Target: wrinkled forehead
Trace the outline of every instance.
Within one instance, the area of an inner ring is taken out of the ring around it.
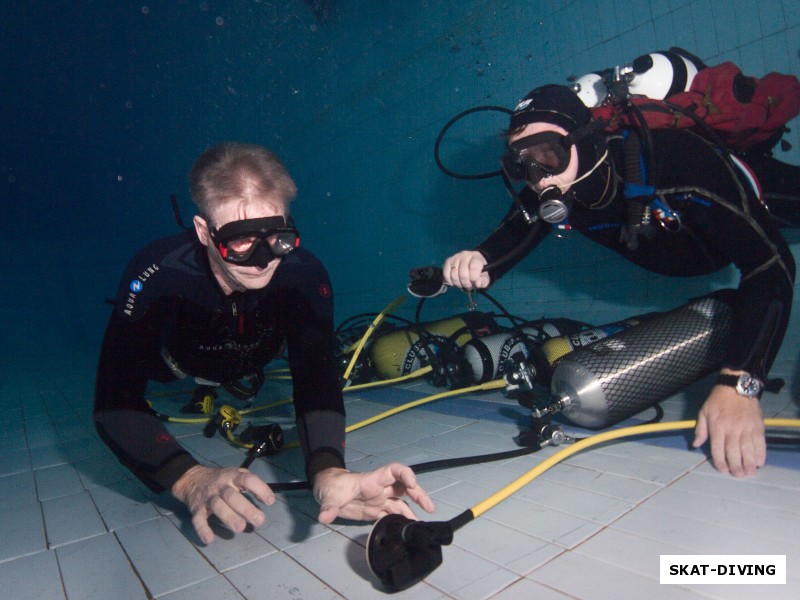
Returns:
[[[280,198],[247,196],[248,197],[234,196],[225,198],[209,210],[209,216],[214,226],[219,228],[231,222],[287,215],[286,204],[281,202]]]
[[[555,132],[565,136],[569,133],[563,128],[554,124],[543,122],[529,123],[521,129],[509,135],[508,142],[512,143],[522,138],[544,132],[549,131]]]

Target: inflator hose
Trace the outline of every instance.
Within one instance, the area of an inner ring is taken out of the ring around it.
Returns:
[[[450,520],[445,522],[427,522],[417,521],[395,514],[384,516],[375,523],[367,541],[366,550],[368,566],[390,592],[401,591],[414,585],[432,573],[442,562],[441,546],[452,544],[453,532],[500,503],[555,465],[576,453],[601,443],[622,438],[658,432],[691,429],[696,426],[696,420],[642,425],[611,430],[586,438],[556,453],[496,493]],[[800,428],[800,419],[764,419],[765,427]]]
[[[564,448],[543,461],[528,472],[512,482],[502,489],[453,519],[454,522],[460,522],[459,526],[481,515],[515,493],[554,466],[573,455],[583,450],[608,441],[645,434],[692,429],[696,427],[696,420],[656,423],[620,428],[593,435]],[[765,426],[775,428],[793,428],[800,429],[800,419],[787,419],[771,418],[764,421]]]

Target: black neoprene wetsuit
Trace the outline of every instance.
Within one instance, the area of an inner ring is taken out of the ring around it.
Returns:
[[[569,218],[571,228],[649,271],[672,276],[690,276],[708,274],[732,263],[741,271],[741,280],[735,295],[733,327],[730,344],[722,366],[738,370],[745,370],[764,378],[774,360],[787,328],[791,309],[795,267],[793,256],[778,227],[754,192],[745,174],[703,138],[687,130],[652,130],[655,161],[653,176],[655,194],[647,202],[659,197],[677,220],[659,222],[655,220],[647,229],[647,236],[640,236],[638,248],[630,249],[620,238],[626,223],[626,201],[623,195],[623,182],[619,181],[618,191],[604,208],[590,209],[576,203]],[[517,208],[513,206],[497,229],[476,248],[492,263],[505,255],[530,236],[520,254],[489,272],[493,282],[521,260],[552,231],[553,227],[540,221],[529,226]],[[623,164],[621,140],[610,140],[610,152],[614,165]],[[532,214],[536,214],[537,195],[527,187],[520,196]]]
[[[198,462],[172,438],[143,397],[149,380],[168,381],[176,378],[164,359],[165,353],[183,373],[220,383],[231,382],[257,371],[277,355],[285,340],[293,383],[293,395],[298,432],[309,478],[327,466],[344,467],[344,410],[340,383],[336,374],[333,323],[333,300],[330,279],[322,263],[302,247],[283,258],[270,283],[262,289],[224,295],[211,271],[206,251],[193,230],[151,243],[135,256],[125,271],[103,342],[97,375],[94,414],[95,422],[101,436],[125,465],[153,490],[170,489],[180,476]]]

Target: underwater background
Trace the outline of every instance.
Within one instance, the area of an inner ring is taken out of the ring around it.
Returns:
[[[3,67],[0,71],[0,206],[4,233],[0,242],[2,357],[4,364],[73,358],[91,371],[121,272],[132,254],[147,241],[179,231],[168,198],[176,193],[185,223],[193,215],[185,177],[194,159],[208,146],[229,139],[266,145],[283,158],[301,190],[292,209],[306,245],[327,264],[336,292],[337,322],[355,313],[380,310],[394,297],[404,293],[410,267],[441,264],[447,255],[479,243],[506,213],[510,200],[499,179],[464,181],[450,178],[435,165],[433,147],[441,128],[458,112],[481,104],[510,108],[533,87],[630,61],[647,52],[679,45],[712,65],[731,59],[747,74],[760,77],[770,71],[800,74],[800,4],[794,0],[661,0],[625,2],[606,0],[394,0],[283,0],[63,1],[7,0],[0,28]],[[707,289],[737,283],[737,273],[730,269],[706,278],[671,279],[648,273],[578,237],[550,238],[491,290],[510,312],[527,318],[568,317],[598,324],[655,309],[668,309]],[[506,114],[484,110],[459,121],[442,141],[441,156],[449,168],[465,174],[497,169]],[[422,318],[433,318],[466,310],[466,296],[453,290],[427,303]],[[794,147],[777,158],[800,164],[800,124],[795,119],[787,139]],[[799,231],[784,230],[798,257]],[[416,303],[408,300],[400,312],[411,315]],[[784,345],[783,355],[797,358],[797,349]],[[798,328],[797,299],[791,329]]]

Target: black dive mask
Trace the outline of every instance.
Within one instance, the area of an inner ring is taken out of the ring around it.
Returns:
[[[507,151],[502,156],[502,165],[509,178],[516,181],[524,181],[535,183],[546,177],[563,173],[569,165],[571,146],[574,143],[570,136],[565,136],[553,131],[546,131],[524,137],[509,144]]]
[[[241,266],[254,266],[263,268],[276,259],[285,256],[298,247],[300,242],[299,234],[291,217],[276,216],[254,219],[248,219],[230,222],[219,229],[209,227],[210,236],[224,261]]]

